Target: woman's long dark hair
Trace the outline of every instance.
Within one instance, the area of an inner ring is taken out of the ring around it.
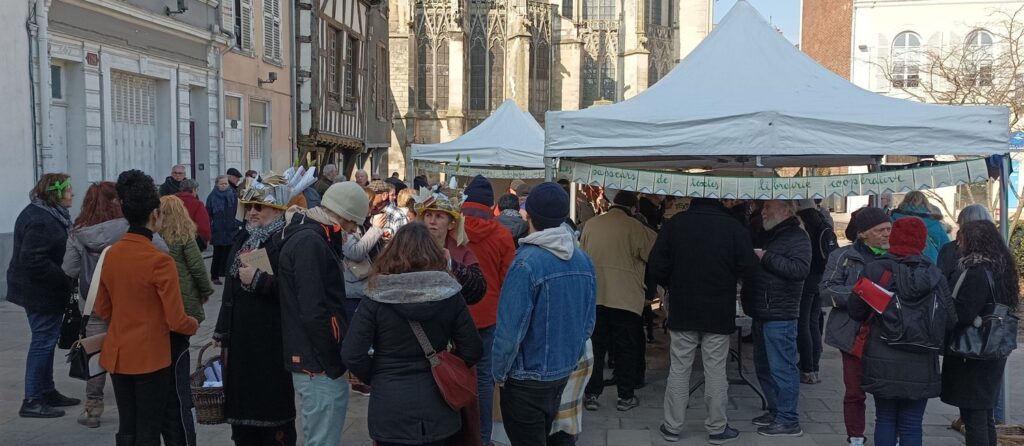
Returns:
[[[75,228],[87,227],[123,217],[120,205],[114,201],[118,199],[115,182],[104,181],[90,186],[86,192],[81,211],[74,223]]]
[[[969,266],[975,264],[987,264],[993,275],[996,301],[1016,309],[1019,298],[1019,278],[1014,258],[1005,243],[994,223],[986,220],[966,222],[961,226],[957,235],[957,239],[962,260]]]
[[[444,252],[434,239],[424,224],[414,222],[401,227],[390,242],[379,255],[373,263],[372,274],[368,282],[369,287],[374,287],[377,277],[384,275],[426,271],[448,271],[448,263]]]

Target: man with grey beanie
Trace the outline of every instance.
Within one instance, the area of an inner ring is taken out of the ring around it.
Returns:
[[[340,248],[344,233],[354,232],[365,219],[369,209],[369,200],[362,188],[353,182],[333,184],[326,190],[320,206],[306,210],[293,206],[286,214],[286,226],[280,231],[283,240],[279,258],[278,285],[280,298],[285,368],[291,371],[294,387],[300,398],[305,444],[311,446],[326,445],[335,446],[339,444],[347,410],[349,388],[347,380],[341,378],[346,369],[341,359],[340,348],[348,323],[344,310],[345,282],[340,272],[342,266]]]

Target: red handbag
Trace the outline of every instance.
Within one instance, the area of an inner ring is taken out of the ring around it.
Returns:
[[[426,357],[431,365],[431,372],[443,398],[453,410],[460,411],[476,401],[478,397],[477,380],[476,373],[460,358],[449,351],[435,352],[421,325],[414,321],[408,321]]]

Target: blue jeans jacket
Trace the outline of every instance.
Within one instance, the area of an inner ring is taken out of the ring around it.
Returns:
[[[580,248],[575,248],[571,257],[563,261],[545,248],[527,244],[520,247],[503,284],[499,301],[498,318],[492,347],[492,370],[495,381],[502,384],[507,378],[521,380],[554,381],[567,377],[575,368],[583,352],[584,347],[594,328],[596,307],[596,284],[594,268],[590,259]]]

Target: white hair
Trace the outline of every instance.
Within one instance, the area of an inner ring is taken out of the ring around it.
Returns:
[[[977,204],[973,204],[964,208],[959,214],[957,220],[957,224],[960,225],[973,221],[992,221],[993,219],[990,213],[983,205]]]
[[[322,171],[322,175],[325,176],[331,176],[337,173],[337,169],[336,165],[332,164],[329,164],[325,165]]]

